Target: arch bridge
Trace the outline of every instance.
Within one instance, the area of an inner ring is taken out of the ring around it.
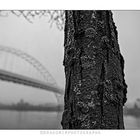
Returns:
[[[4,46],[0,46],[0,79],[6,81],[8,81],[20,84],[37,88],[42,89],[53,92],[57,95],[56,96],[61,95],[65,94],[64,93],[63,89],[59,88],[55,80],[51,74],[49,72],[37,59],[30,55],[20,50],[10,47]]]

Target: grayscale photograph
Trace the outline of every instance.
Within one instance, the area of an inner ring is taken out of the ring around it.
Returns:
[[[103,129],[140,130],[140,75],[139,77],[140,67],[140,10],[53,10],[12,10],[0,10],[0,130],[10,130],[17,129],[21,130],[32,129],[55,130],[80,129]]]

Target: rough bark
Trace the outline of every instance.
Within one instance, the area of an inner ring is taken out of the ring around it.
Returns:
[[[61,122],[63,129],[124,129],[123,114],[123,106],[126,101],[127,86],[124,79],[124,60],[122,55],[121,55],[118,43],[118,37],[116,27],[113,21],[112,15],[112,11],[85,11],[65,11],[65,29],[64,52],[64,61],[66,82],[65,89],[64,106],[64,110]]]

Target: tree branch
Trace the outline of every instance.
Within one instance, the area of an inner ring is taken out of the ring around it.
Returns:
[[[64,26],[65,16],[65,11],[63,10],[10,10],[8,11],[0,10],[0,16],[6,17],[10,14],[12,14],[18,17],[24,17],[28,22],[33,23],[33,19],[36,17],[40,17],[39,18],[46,16],[44,17],[48,17],[50,18],[48,22],[51,22],[50,26],[52,27],[52,24],[55,23],[56,23],[56,25],[59,30],[63,30]]]

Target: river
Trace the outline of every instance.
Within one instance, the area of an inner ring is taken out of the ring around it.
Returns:
[[[61,127],[60,123],[61,117],[61,113],[53,112],[38,112],[32,111],[26,112],[22,111],[13,111],[1,110],[0,113],[0,129],[60,129]],[[125,129],[140,129],[140,118],[136,118],[129,116],[125,116],[124,119],[125,125]]]
[[[29,111],[23,112],[25,111],[14,111],[0,110],[0,129],[56,129],[56,128],[58,129],[59,124],[58,117],[58,113],[56,112],[41,112]]]

